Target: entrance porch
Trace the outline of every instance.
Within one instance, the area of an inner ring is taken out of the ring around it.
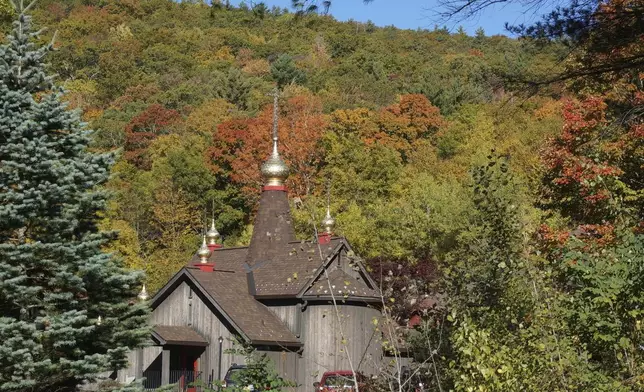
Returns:
[[[142,369],[141,377],[145,378],[143,385],[145,390],[152,391],[166,385],[176,384],[179,392],[200,392],[200,386],[212,380],[203,380],[202,372],[199,368],[199,360],[208,345],[208,341],[190,327],[184,326],[155,326],[152,332],[152,339],[156,346],[160,347],[161,351],[146,369]]]

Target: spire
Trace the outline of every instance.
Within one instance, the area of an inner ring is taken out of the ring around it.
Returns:
[[[208,242],[208,245],[215,245],[218,238],[219,240],[220,234],[216,228],[215,224],[215,220],[213,217],[211,220],[211,224],[210,228],[206,233],[206,238]]]
[[[140,301],[144,302],[145,301],[149,298],[148,292],[147,292],[145,284],[144,283],[140,292],[137,297]]]
[[[212,204],[212,210],[211,225],[205,235],[207,242],[207,246],[212,253],[215,249],[219,249],[223,246],[217,243],[217,241],[221,236],[215,226],[215,221],[214,214],[215,208],[214,198]]]
[[[289,207],[288,197],[284,183],[289,173],[289,169],[279,155],[278,146],[278,93],[276,89],[272,95],[274,99],[273,114],[273,150],[271,156],[262,164],[261,173],[265,180],[265,184],[260,199],[246,261],[251,266],[263,261],[268,261],[282,254],[288,243],[296,239]]]
[[[272,94],[274,99],[273,106],[273,144],[272,153],[266,161],[261,165],[261,172],[265,182],[265,187],[284,187],[284,183],[289,174],[289,168],[279,155],[278,144],[278,93],[277,89]]]

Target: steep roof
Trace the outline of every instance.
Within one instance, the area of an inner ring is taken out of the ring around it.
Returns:
[[[188,268],[189,272],[201,286],[216,302],[221,308],[252,342],[258,344],[262,343],[299,344],[299,340],[295,336],[267,307],[258,301],[249,294],[245,273],[235,272],[204,272],[196,268]]]
[[[287,194],[283,186],[263,188],[250,245],[246,247],[216,249],[207,261],[215,265],[214,271],[201,270],[199,257],[195,254],[190,261],[152,300],[154,308],[165,297],[162,292],[170,290],[178,279],[189,279],[208,299],[212,304],[240,334],[256,344],[301,345],[294,334],[260,300],[281,298],[311,298],[328,299],[328,282],[325,287],[321,282],[326,282],[325,268],[329,271],[329,277],[334,294],[341,296],[343,300],[378,301],[380,297],[375,284],[359,261],[353,267],[358,273],[343,271],[339,264],[329,269],[333,260],[340,260],[341,253],[350,251],[350,246],[344,238],[333,238],[326,244],[320,244],[316,241],[296,241]]]
[[[281,248],[276,249],[271,260],[261,261],[254,263],[253,272],[255,284],[255,298],[259,299],[278,298],[291,298],[314,295],[323,295],[308,288],[315,282],[323,279],[323,267],[343,249],[350,250],[346,239],[334,236],[328,244],[320,244],[310,241],[295,241],[283,244]],[[249,247],[239,247],[237,248],[224,248],[215,250],[208,261],[215,264],[217,270],[227,270],[245,273],[250,269],[244,266],[248,259]],[[370,277],[364,272],[366,280],[358,280],[346,274],[339,276],[334,275],[339,284],[347,280],[351,281],[352,290],[356,293],[350,297],[379,299],[380,295]],[[195,254],[188,265],[198,265],[199,257]],[[340,288],[345,284],[336,286]]]
[[[257,298],[268,297],[296,297],[306,284],[310,282],[328,258],[336,254],[344,240],[343,238],[333,238],[329,244],[319,246],[316,242],[297,241],[286,244],[274,254],[273,259],[260,265],[254,270],[256,286],[256,294]]]
[[[205,272],[196,267],[188,266],[179,271],[154,297],[150,303],[155,309],[180,282],[187,281],[203,294],[211,305],[226,319],[239,334],[255,344],[294,346],[302,345],[296,336],[264,305],[249,294],[246,278],[246,274],[240,271],[223,271]]]
[[[279,256],[286,244],[290,242],[296,241],[287,193],[285,190],[264,190],[261,195],[257,212],[254,222],[253,232],[248,250],[247,258],[246,262],[251,266],[261,262],[275,259]]]
[[[341,269],[336,269],[328,274],[328,281],[324,275],[321,275],[309,289],[305,292],[304,297],[310,297],[329,298],[331,295],[331,290],[333,290],[333,295],[341,299],[350,297],[355,298],[377,299],[381,297],[378,291],[369,287],[363,282],[350,275]]]

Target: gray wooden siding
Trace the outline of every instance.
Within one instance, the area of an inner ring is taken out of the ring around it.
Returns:
[[[233,363],[244,364],[244,357],[225,353],[226,350],[233,348],[234,333],[222,322],[223,318],[217,317],[215,309],[210,309],[206,302],[195,293],[187,283],[183,282],[151,313],[150,320],[150,325],[164,325],[191,326],[206,338],[210,344],[201,356],[198,362],[198,370],[202,371],[204,382],[212,374],[216,380],[218,375],[219,363],[219,345],[218,340],[220,336],[224,339],[222,346],[222,358],[221,369],[222,377]],[[124,382],[136,375],[141,355],[134,351],[129,354],[129,367],[119,373],[119,380]],[[143,370],[161,353],[161,347],[152,347],[144,348],[143,363]]]
[[[330,302],[312,302],[307,305],[302,312],[293,300],[281,302],[276,300],[269,304],[268,308],[296,333],[300,322],[300,339],[304,345],[303,350],[299,353],[258,349],[259,354],[265,353],[274,363],[277,371],[284,378],[298,383],[297,392],[312,392],[312,385],[327,370],[349,370],[347,352],[351,357],[355,368],[366,374],[377,374],[382,363],[381,332],[375,330],[374,319],[380,319],[381,314],[378,309],[365,306],[339,303],[341,313],[339,321]],[[203,378],[206,382],[211,374],[217,379],[219,364],[219,348],[218,337],[224,337],[223,351],[232,348],[234,335],[222,316],[192,289],[187,282],[181,282],[151,314],[149,322],[153,325],[190,325],[210,342],[198,361],[199,370],[203,372]],[[119,380],[125,381],[137,375],[141,359],[144,371],[161,352],[161,347],[147,347],[142,354],[130,353],[130,367],[119,373]],[[221,367],[222,377],[232,363],[244,364],[244,357],[223,353]],[[346,342],[341,342],[340,325],[345,333]]]
[[[299,329],[298,325],[299,321],[298,318],[301,312],[297,305],[271,305],[267,305],[268,309],[280,319],[284,324],[288,326],[289,330],[297,336],[299,333],[298,329]]]
[[[374,324],[374,318],[380,321],[381,315],[380,310],[370,307],[345,304],[340,304],[340,317],[338,318],[332,304],[311,304],[305,309],[303,320],[302,340],[304,344],[304,348],[300,362],[298,379],[303,386],[300,390],[304,391],[312,389],[312,384],[317,381],[324,372],[334,370],[350,370],[348,354],[355,369],[367,375],[378,373],[382,362],[381,334]],[[341,326],[346,338],[343,342],[340,332]]]

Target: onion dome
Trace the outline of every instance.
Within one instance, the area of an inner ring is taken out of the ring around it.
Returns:
[[[210,228],[206,233],[205,237],[208,245],[215,245],[220,236],[220,234],[217,230],[215,226],[215,222],[214,217],[211,222],[211,226]]]
[[[327,207],[327,211],[326,215],[322,221],[322,226],[327,234],[332,234],[335,223],[335,219],[331,216],[329,207]]]
[[[265,181],[265,186],[283,186],[289,174],[289,168],[279,155],[278,148],[278,140],[277,136],[273,136],[273,151],[271,155],[261,166],[261,173]]]
[[[212,252],[211,251],[208,247],[206,242],[206,238],[204,235],[203,240],[203,242],[197,253],[198,257],[199,256],[201,264],[202,263],[207,263],[210,256]]]
[[[146,301],[149,297],[145,284],[144,284],[140,292],[137,296],[137,298],[141,301]]]

